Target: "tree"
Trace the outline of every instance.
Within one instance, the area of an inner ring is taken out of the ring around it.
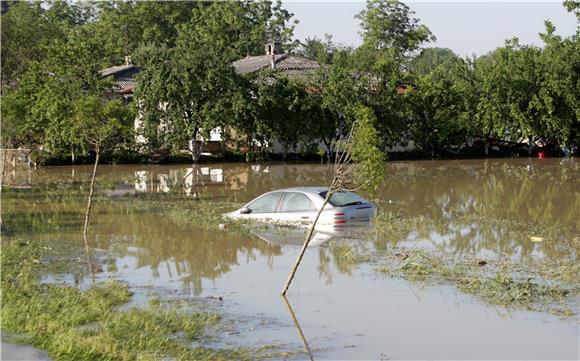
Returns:
[[[259,115],[257,131],[265,139],[269,141],[276,140],[281,143],[283,150],[283,157],[285,159],[289,150],[293,149],[295,153],[299,142],[307,143],[313,138],[311,133],[307,131],[316,111],[314,102],[310,95],[305,91],[305,84],[299,81],[281,78],[273,80],[273,84],[266,83],[261,85],[258,90],[257,99],[260,113]]]
[[[542,71],[543,79],[537,96],[534,100],[534,106],[543,111],[539,122],[544,129],[546,137],[552,139],[566,149],[580,146],[580,106],[579,87],[580,81],[579,76],[580,60],[577,55],[580,50],[580,36],[577,34],[565,39],[555,34],[555,28],[550,22],[546,22],[546,32],[540,35],[545,45],[538,60]]]
[[[7,123],[14,126],[12,142],[16,145],[42,149],[51,154],[61,154],[82,146],[81,142],[69,125],[75,100],[85,93],[101,93],[107,84],[100,79],[98,73],[102,67],[103,53],[98,40],[89,36],[92,30],[88,27],[79,27],[67,31],[66,35],[52,42],[45,50],[45,55],[42,61],[32,61],[22,75],[18,85],[8,90],[3,94],[4,108]]]
[[[533,142],[538,139],[546,140],[551,137],[549,128],[554,126],[550,124],[557,121],[550,114],[554,111],[549,109],[553,102],[552,96],[545,88],[545,65],[541,61],[542,49],[532,46],[521,46],[517,38],[506,41],[506,46],[497,49],[494,53],[487,57],[478,61],[478,69],[482,82],[482,93],[478,105],[477,119],[485,136],[489,138],[493,134],[507,140],[517,141],[523,138],[528,139],[529,151],[531,155]]]
[[[90,94],[83,94],[73,103],[73,113],[69,127],[76,136],[85,144],[89,145],[95,151],[95,159],[85,214],[84,229],[83,233],[86,241],[92,203],[92,199],[98,166],[100,157],[103,151],[108,151],[121,146],[131,139],[132,131],[131,127],[133,116],[131,109],[118,100],[108,101],[103,99],[100,95]]]
[[[430,152],[433,159],[437,151],[445,146],[457,144],[466,137],[465,119],[471,115],[470,109],[464,101],[469,95],[470,72],[466,63],[461,59],[453,57],[435,66],[430,72],[414,77],[413,85],[404,96],[408,107],[408,124],[407,133],[409,137],[419,149]]]
[[[366,9],[362,11],[356,16],[361,22],[360,24],[363,30],[363,47],[368,47],[375,50],[382,50],[393,49],[397,58],[402,58],[411,54],[419,49],[426,42],[434,41],[436,38],[426,26],[419,24],[419,19],[414,17],[414,12],[405,4],[396,0],[367,0]]]
[[[388,0],[369,0],[365,9],[356,16],[361,20],[363,43],[354,53],[355,62],[365,84],[361,89],[364,95],[364,104],[372,107],[378,119],[378,127],[384,145],[390,145],[401,141],[405,131],[405,107],[404,100],[399,94],[410,85],[409,75],[405,70],[407,62],[414,53],[420,49],[422,45],[435,39],[431,32],[426,26],[421,24],[407,5],[398,1]]]
[[[197,143],[203,135],[207,136],[212,129],[225,126],[228,119],[230,96],[236,75],[229,61],[221,56],[221,48],[214,43],[199,42],[199,37],[194,27],[189,25],[180,28],[175,48],[162,47],[144,49],[139,58],[143,69],[137,77],[139,85],[135,93],[136,106],[143,123],[142,131],[147,139],[149,148],[170,147],[181,149],[189,142],[191,142],[192,159],[197,160],[201,152]]]
[[[446,48],[431,47],[433,48],[424,48],[418,55],[409,61],[408,69],[413,75],[420,76],[426,75],[432,72],[436,68],[442,64],[447,64],[450,68],[454,62],[460,58],[450,49]]]
[[[334,56],[333,63],[325,67],[321,67],[318,72],[316,79],[317,87],[320,93],[314,99],[318,101],[320,110],[318,120],[311,123],[312,127],[310,132],[317,135],[327,148],[327,154],[329,158],[333,152],[333,146],[337,140],[345,136],[349,133],[354,117],[354,108],[361,101],[360,96],[361,91],[359,81],[358,73],[352,65],[352,54],[347,50],[337,50]]]
[[[173,46],[180,25],[190,22],[194,9],[209,5],[209,3],[190,1],[172,1],[168,2],[154,1],[131,1],[100,1],[96,3],[98,14],[98,21],[95,28],[95,36],[102,39],[102,46],[110,57],[109,62],[116,65],[123,60],[124,56],[135,54],[141,46]]]
[[[18,1],[11,4],[8,12],[2,15],[1,27],[2,71],[2,86],[15,87],[26,70],[35,62],[44,60],[50,55],[46,53],[54,42],[58,42],[67,37],[69,32],[76,28],[94,22],[96,14],[93,5],[81,2],[55,1]]]
[[[324,40],[318,39],[317,37],[311,38],[309,37],[305,39],[305,42],[300,44],[300,48],[298,49],[297,54],[308,59],[314,60],[322,64],[330,64],[333,62],[334,56],[339,50],[336,44],[333,43],[332,39],[332,35],[326,33]]]

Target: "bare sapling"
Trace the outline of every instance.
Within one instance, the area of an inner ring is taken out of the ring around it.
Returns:
[[[329,202],[334,193],[345,191],[356,191],[362,189],[375,190],[383,177],[383,170],[384,152],[380,149],[378,133],[375,126],[376,118],[372,110],[368,107],[360,106],[355,109],[355,118],[348,137],[339,141],[336,145],[336,154],[333,170],[333,178],[327,192],[323,203],[309,229],[303,245],[281,293],[285,296],[290,286],[312,237],[321,214]]]
[[[89,224],[90,214],[92,206],[92,199],[94,191],[95,180],[96,178],[99,160],[100,154],[99,147],[97,144],[95,151],[96,151],[96,155],[92,174],[88,197],[85,212],[85,216],[83,232],[83,236],[86,244],[87,240],[88,228]]]
[[[75,144],[81,144],[95,150],[95,160],[84,215],[83,237],[89,270],[93,273],[93,267],[90,260],[90,251],[88,234],[96,182],[98,168],[100,159],[103,152],[111,151],[124,144],[125,140],[129,138],[132,115],[131,110],[118,100],[108,101],[103,101],[99,95],[95,95],[87,94],[76,101],[75,106],[75,113],[71,120],[74,127],[72,133]]]

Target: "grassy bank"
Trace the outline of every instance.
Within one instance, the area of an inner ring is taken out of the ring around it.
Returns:
[[[252,357],[248,350],[216,350],[202,345],[209,340],[205,330],[220,321],[218,315],[193,310],[186,304],[177,305],[173,302],[170,307],[157,299],[144,308],[124,307],[131,298],[131,293],[126,285],[115,281],[98,283],[83,291],[65,284],[48,284],[40,282],[43,272],[50,271],[51,263],[45,260],[51,255],[51,249],[46,246],[16,241],[3,241],[2,246],[2,311],[2,330],[13,336],[9,341],[30,344],[47,351],[51,357],[61,360],[87,360],[110,359],[120,360],[157,359],[211,360],[248,359]]]

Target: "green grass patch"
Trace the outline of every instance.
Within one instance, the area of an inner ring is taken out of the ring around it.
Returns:
[[[132,296],[126,285],[116,281],[97,283],[85,291],[63,284],[48,284],[40,282],[42,273],[48,265],[40,260],[50,252],[50,248],[24,242],[6,241],[2,245],[2,265],[2,330],[14,336],[10,341],[30,344],[47,351],[53,358],[61,360],[120,360],[159,359],[208,360],[249,359],[250,352],[245,350],[216,350],[202,345],[209,339],[205,333],[206,328],[219,322],[219,315],[193,310],[185,304],[177,307],[173,304],[168,306],[157,299],[144,308],[123,308]]]

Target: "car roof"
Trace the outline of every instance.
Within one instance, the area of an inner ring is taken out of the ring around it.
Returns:
[[[293,191],[311,193],[317,193],[326,192],[328,191],[328,187],[322,187],[318,186],[320,187],[296,187],[280,189],[272,191],[273,192],[286,192]]]

